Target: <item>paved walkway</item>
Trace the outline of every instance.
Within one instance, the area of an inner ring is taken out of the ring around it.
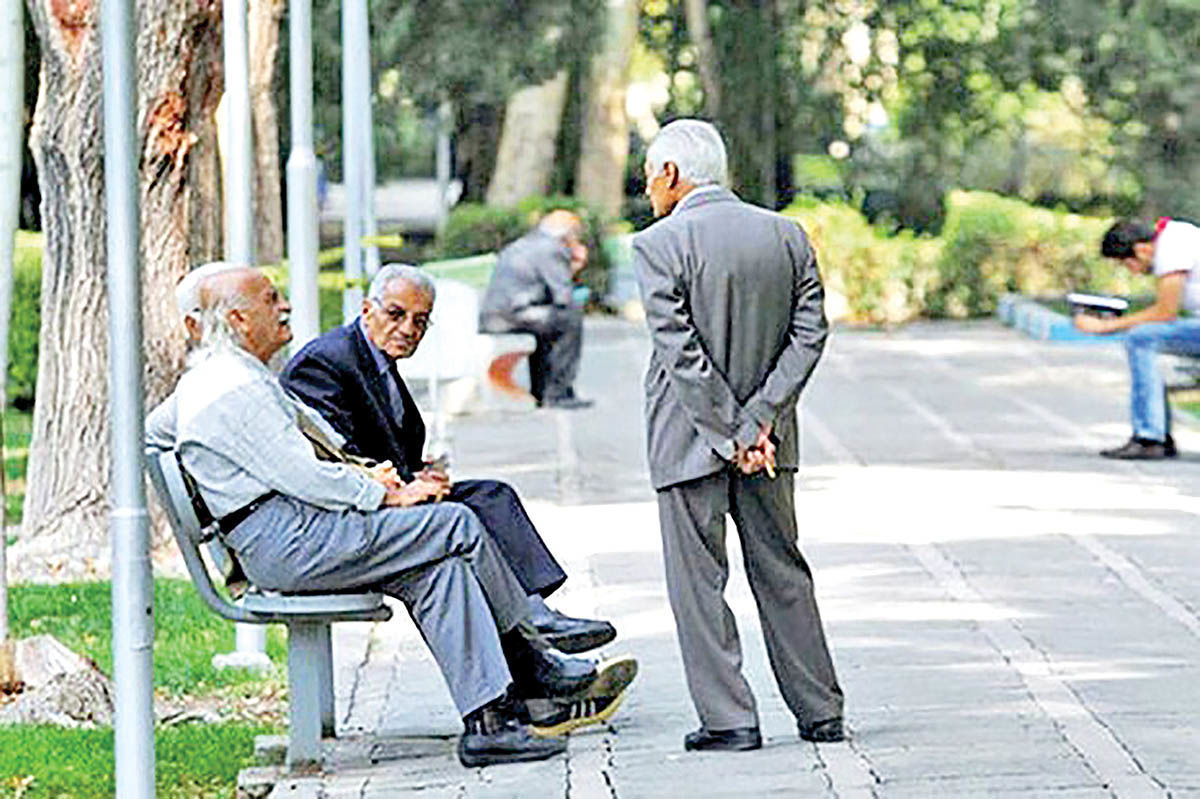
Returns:
[[[588,327],[581,393],[599,400],[587,412],[528,412],[457,420],[454,427],[458,476],[497,476],[515,483],[571,577],[552,603],[569,612],[611,618],[622,634],[610,651],[638,655],[643,670],[627,703],[607,728],[572,737],[567,756],[542,763],[467,770],[452,755],[460,725],[436,669],[405,615],[381,626],[341,625],[337,633],[339,726],[348,737],[323,777],[279,783],[274,797],[762,797],[1200,797],[1200,546],[1195,518],[1200,506],[1200,454],[1200,431],[1176,430],[1184,457],[1175,462],[1131,464],[1100,460],[1094,451],[1127,437],[1124,360],[1117,348],[1041,345],[991,323],[915,325],[893,333],[838,331],[802,405],[804,466],[798,488],[802,546],[816,573],[818,593],[847,701],[850,743],[818,746],[801,742],[772,681],[743,571],[736,565],[728,594],[742,631],[748,675],[759,700],[765,747],[745,754],[684,754],[680,739],[697,724],[686,695],[662,578],[656,516],[642,455],[640,381],[648,346],[639,326],[603,320]],[[381,738],[353,738],[377,730]]]

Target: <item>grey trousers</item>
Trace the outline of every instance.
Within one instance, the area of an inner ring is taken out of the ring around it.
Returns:
[[[405,508],[387,508],[369,512],[325,510],[289,497],[277,496],[268,501],[222,539],[236,553],[251,582],[261,588],[286,592],[328,592],[373,588],[403,601],[439,665],[459,712],[463,716],[503,694],[512,680],[497,634],[510,629],[529,612],[525,592],[470,509],[458,503],[441,503]]]
[[[539,401],[561,399],[571,395],[578,370],[581,356],[583,311],[579,306],[534,305],[514,310],[504,314],[492,314],[481,320],[483,330],[490,332],[529,332],[537,339],[536,351],[529,358],[531,393]]]
[[[748,579],[758,610],[770,663],[785,702],[800,723],[808,725],[842,715],[843,695],[838,684],[813,593],[811,571],[798,549],[792,473],[782,471],[774,480],[761,473],[749,477],[731,469],[657,492],[668,595],[675,619],[688,688],[703,727],[715,731],[758,725],[754,696],[742,673],[742,652],[735,620],[723,596],[728,577],[725,525],[726,514],[732,516],[740,537]]]

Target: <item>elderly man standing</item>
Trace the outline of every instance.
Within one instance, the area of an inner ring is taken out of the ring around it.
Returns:
[[[543,599],[560,587],[567,577],[536,530],[515,490],[509,484],[493,480],[451,481],[444,466],[422,461],[425,427],[419,410],[397,370],[397,362],[415,354],[429,325],[436,295],[434,283],[422,269],[404,263],[384,265],[371,283],[360,317],[311,341],[294,356],[280,377],[286,389],[323,416],[345,440],[348,453],[395,464],[403,479],[427,480],[444,488],[444,501],[464,504],[474,512],[528,594],[530,624],[555,648],[574,653],[593,649],[611,641],[617,633],[607,621],[573,618],[548,607]],[[563,731],[605,720],[614,713],[637,668],[636,660],[628,658],[605,662],[600,669],[600,685],[576,703],[578,707],[540,706],[533,723]]]
[[[429,480],[402,481],[389,463],[360,467],[318,459],[300,424],[314,425],[336,447],[339,437],[315,414],[287,395],[265,364],[291,339],[288,304],[258,269],[230,269],[203,280],[198,287],[200,345],[174,393],[147,417],[147,440],[152,446],[175,450],[212,516],[218,520],[221,539],[237,556],[249,579],[259,588],[289,592],[379,589],[404,602],[439,664],[466,727],[457,747],[462,764],[472,766],[546,758],[565,750],[563,739],[534,737],[519,720],[509,689],[538,696],[577,696],[596,680],[594,666],[535,647],[521,627],[527,611],[524,592],[469,508],[453,504],[421,504],[444,493],[446,487]]]
[[[814,598],[811,571],[797,547],[793,476],[798,466],[796,402],[821,353],[827,333],[822,289],[812,248],[794,220],[744,203],[723,187],[728,163],[723,141],[712,124],[681,119],[664,127],[648,149],[644,167],[647,190],[657,222],[633,239],[634,262],[653,344],[645,386],[649,464],[658,502],[668,594],[676,623],[687,683],[702,726],[683,740],[687,750],[747,750],[761,747],[755,699],[741,671],[741,650],[734,617],[723,597],[728,568],[724,536],[726,515],[732,516],[740,537],[748,576],[763,627],[769,659],[784,700],[797,719],[800,738],[811,741],[843,740],[842,697]]]
[[[537,346],[529,361],[531,391],[539,406],[566,409],[587,408],[593,403],[576,397],[573,387],[579,366],[582,342],[582,308],[573,301],[573,280],[587,263],[587,248],[582,242],[583,225],[578,216],[562,209],[549,212],[533,230],[500,251],[495,269],[481,304],[480,329],[491,333],[526,332],[536,336]]]

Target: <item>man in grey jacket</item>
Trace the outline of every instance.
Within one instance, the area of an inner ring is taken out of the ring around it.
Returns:
[[[501,250],[492,278],[481,302],[480,329],[486,332],[529,332],[537,338],[537,346],[529,361],[531,391],[539,406],[566,409],[586,408],[593,403],[575,396],[573,385],[578,371],[581,352],[583,310],[573,299],[573,279],[587,263],[587,248],[582,242],[582,221],[574,214],[562,209],[552,211],[542,218],[536,228]]]
[[[653,344],[646,380],[646,407],[649,466],[658,501],[668,594],[675,619],[688,687],[702,726],[683,741],[688,750],[747,750],[762,746],[754,697],[741,671],[741,652],[734,616],[722,597],[728,574],[724,534],[727,513],[737,526],[774,673],[784,700],[797,719],[800,737],[814,742],[843,740],[842,698],[814,597],[810,569],[797,548],[793,474],[798,467],[796,403],[821,353],[827,333],[822,288],[813,251],[799,225],[781,215],[744,203],[722,186],[728,169],[724,144],[714,126],[698,120],[680,120],[665,126],[648,149],[644,167],[648,194],[659,221],[633,239],[634,262]]]

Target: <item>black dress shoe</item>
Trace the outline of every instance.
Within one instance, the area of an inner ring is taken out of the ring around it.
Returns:
[[[552,398],[548,398],[538,401],[539,407],[555,409],[569,410],[584,409],[590,407],[595,403],[591,400],[587,400],[573,396],[568,397]]]
[[[798,728],[800,738],[806,741],[817,742],[839,742],[845,740],[845,734],[843,720],[840,716],[809,725],[799,724]]]
[[[1173,440],[1169,436],[1163,441],[1133,437],[1121,446],[1100,451],[1100,455],[1107,458],[1123,460],[1159,460],[1177,456],[1177,451]]]
[[[615,628],[608,622],[604,621],[571,617],[551,609],[548,614],[534,620],[533,625],[539,635],[555,648],[566,653],[580,653],[596,648],[612,641],[616,636]]]
[[[708,730],[703,727],[685,736],[684,747],[686,751],[745,751],[761,749],[762,744],[761,735],[758,727],[737,728],[728,730]]]
[[[566,750],[567,742],[565,738],[532,735],[529,729],[518,721],[507,699],[499,699],[475,711],[464,718],[465,731],[460,737],[458,745],[458,758],[465,767],[478,767],[508,763],[547,759]]]
[[[533,697],[574,698],[588,689],[597,678],[597,669],[593,661],[582,658],[564,656],[536,637],[530,638],[519,627],[501,636],[501,642],[513,679],[515,695],[523,699]]]

